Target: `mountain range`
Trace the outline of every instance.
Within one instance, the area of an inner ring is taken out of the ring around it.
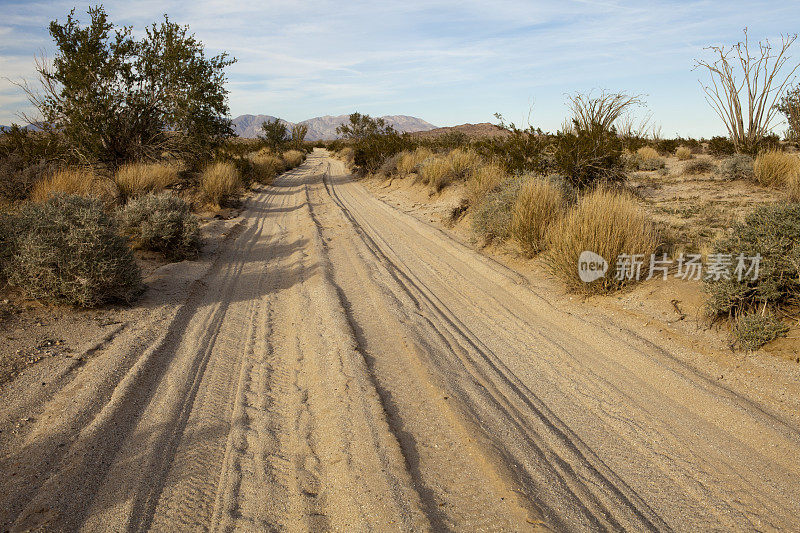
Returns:
[[[349,115],[332,116],[328,115],[313,118],[297,123],[306,125],[308,129],[306,140],[314,141],[319,140],[329,140],[338,138],[336,131],[337,127],[349,121]],[[244,138],[254,138],[258,136],[261,130],[261,124],[265,121],[273,120],[277,118],[269,115],[254,115],[246,114],[234,118],[232,122],[237,135]],[[389,124],[401,133],[408,132],[429,131],[437,127],[419,118],[405,115],[388,115],[381,117]],[[295,124],[281,119],[290,129]]]

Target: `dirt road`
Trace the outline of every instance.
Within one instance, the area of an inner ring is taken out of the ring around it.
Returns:
[[[554,307],[520,276],[446,237],[438,230],[379,201],[348,177],[343,164],[316,150],[304,165],[257,193],[201,278],[191,284],[181,303],[155,302],[139,321],[117,332],[41,406],[25,436],[3,442],[0,523],[3,529],[115,531],[134,530],[440,531],[617,530],[759,530],[800,528],[800,437],[795,426],[685,367],[666,350],[607,320]]]

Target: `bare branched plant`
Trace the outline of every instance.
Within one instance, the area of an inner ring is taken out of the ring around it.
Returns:
[[[769,40],[759,41],[757,47],[751,50],[748,34],[745,27],[743,40],[730,47],[712,46],[705,49],[713,53],[715,60],[696,60],[695,68],[707,69],[712,80],[707,84],[700,82],[708,102],[724,123],[737,151],[751,151],[757,148],[759,141],[771,131],[778,108],[777,102],[799,67],[800,63],[789,63],[788,51],[797,38],[797,34],[781,36],[780,46],[774,47]]]
[[[576,130],[589,131],[598,128],[603,131],[610,131],[612,127],[631,107],[643,104],[640,96],[633,96],[622,93],[611,93],[603,91],[596,97],[591,93],[578,93],[569,96],[569,104]]]

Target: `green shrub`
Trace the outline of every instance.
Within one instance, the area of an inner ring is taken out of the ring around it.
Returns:
[[[595,127],[588,130],[578,130],[574,132],[560,132],[556,137],[553,158],[553,167],[556,173],[563,175],[574,186],[579,189],[589,188],[602,183],[612,183],[621,181],[626,177],[623,170],[622,149],[622,142],[615,132],[605,130],[599,127]]]
[[[750,180],[754,179],[754,161],[750,156],[743,154],[736,154],[723,160],[718,167],[718,174],[725,179],[734,180],[741,179]]]
[[[784,323],[771,315],[763,315],[759,313],[749,313],[741,315],[734,323],[733,328],[733,336],[742,349],[749,351],[755,350],[767,343],[786,334],[789,329]]]
[[[106,213],[100,200],[76,196],[58,194],[41,203],[30,203],[22,207],[13,222],[9,261],[7,271],[9,284],[18,287],[29,297],[90,307],[113,301],[131,302],[140,294],[142,287],[140,272],[124,238],[119,234],[116,222]]]
[[[747,216],[744,222],[735,225],[731,234],[715,243],[714,253],[731,255],[734,269],[738,263],[737,258],[740,253],[747,257],[761,256],[758,277],[755,281],[744,275],[740,281],[737,275],[732,275],[727,279],[705,280],[705,288],[710,293],[709,306],[712,312],[736,317],[744,313],[796,301],[800,287],[798,279],[798,266],[800,262],[800,203],[761,206]]]
[[[493,191],[488,193],[482,203],[478,205],[473,215],[472,224],[473,231],[487,243],[494,241],[503,241],[511,236],[513,210],[517,197],[524,181],[516,177],[507,180],[502,183]]]
[[[200,245],[199,222],[197,217],[192,213],[188,204],[181,199],[166,192],[159,194],[147,194],[131,201],[120,211],[120,222],[122,233],[128,236],[137,248],[160,252],[174,260],[180,260],[190,257],[196,256]]]
[[[707,143],[709,153],[718,156],[726,156],[733,155],[736,151],[735,145],[728,137],[716,136],[710,139]]]

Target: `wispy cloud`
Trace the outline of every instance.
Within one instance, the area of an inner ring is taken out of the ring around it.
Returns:
[[[223,0],[146,0],[134,3],[114,0],[104,2],[113,21],[140,29],[167,13],[177,22],[187,23],[212,52],[229,51],[239,60],[229,69],[232,113],[270,113],[295,121],[321,114],[357,110],[375,114],[410,113],[439,124],[489,120],[496,110],[510,115],[526,112],[530,101],[536,102],[535,117],[545,129],[554,129],[562,122],[564,93],[599,87],[647,94],[656,121],[663,123],[665,133],[706,135],[721,131],[712,112],[706,108],[691,65],[707,44],[736,42],[744,25],[750,27],[752,36],[771,37],[800,27],[800,12],[789,2],[758,0],[642,1],[634,0],[500,0],[493,2],[474,0],[355,2],[269,0],[230,2]],[[32,76],[33,53],[50,47],[46,27],[53,18],[65,19],[71,2],[3,2],[4,19],[0,24],[0,67],[4,77]],[[0,123],[8,122],[24,103],[7,81],[0,81]]]

